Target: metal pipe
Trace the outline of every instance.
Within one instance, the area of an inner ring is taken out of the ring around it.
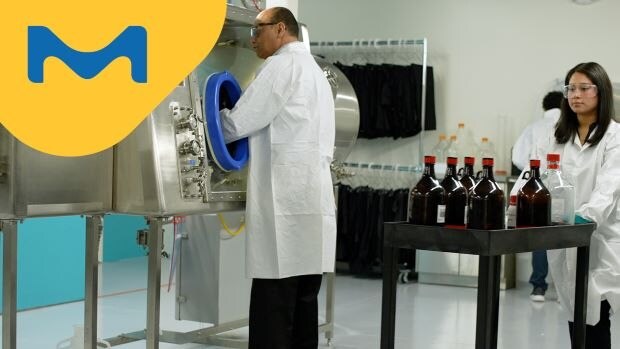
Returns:
[[[100,235],[103,227],[101,215],[86,216],[86,234],[85,257],[85,275],[84,326],[84,349],[97,349],[97,314],[98,310],[97,306],[98,294],[98,255],[100,240]]]
[[[17,278],[17,220],[2,220],[0,223],[0,229],[3,233],[3,297],[2,326],[2,348],[16,348],[16,300]]]
[[[423,167],[424,152],[423,139],[425,128],[426,99],[427,77],[427,40],[425,37],[423,40],[423,63],[422,67],[423,71],[422,76],[421,116],[421,131],[419,137],[419,164],[421,170]]]
[[[147,349],[159,349],[159,329],[160,307],[161,273],[161,260],[162,240],[164,217],[148,217],[149,230],[147,243],[149,248],[148,265],[147,298],[147,315],[146,346]]]

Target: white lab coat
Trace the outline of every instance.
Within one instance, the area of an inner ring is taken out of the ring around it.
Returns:
[[[336,239],[335,203],[330,170],[335,140],[335,114],[332,90],[323,72],[301,42],[293,42],[282,47],[264,62],[258,71],[255,79],[245,91],[233,109],[221,111],[223,133],[227,143],[248,136],[250,150],[246,208],[247,252],[246,261],[248,278],[284,278],[297,275],[316,274],[334,271]]]
[[[610,304],[613,313],[620,308],[620,131],[620,125],[612,120],[609,127],[601,141],[595,147],[586,143],[582,146],[577,137],[563,145],[557,144],[552,133],[542,139],[536,146],[534,158],[546,159],[546,153],[560,153],[561,169],[575,184],[575,200],[576,214],[596,223],[597,227],[591,239],[589,266],[588,295],[586,321],[590,326],[599,322],[601,301],[606,299]],[[576,248],[548,251],[549,268],[557,290],[560,301],[570,321],[573,321],[576,265]]]
[[[529,166],[530,154],[537,141],[542,138],[546,138],[549,133],[553,133],[555,125],[560,117],[561,111],[559,108],[553,108],[544,112],[542,119],[537,120],[526,127],[518,138],[513,147],[512,152],[512,163],[521,170]]]

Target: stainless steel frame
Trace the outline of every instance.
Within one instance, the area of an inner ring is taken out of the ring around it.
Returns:
[[[103,219],[103,215],[95,215],[91,216],[86,216],[85,273],[84,325],[84,349],[97,349],[97,333],[98,289],[98,278],[99,274],[98,269],[98,254],[100,241],[100,237],[103,227],[102,223]]]
[[[0,220],[0,229],[3,234],[3,300],[2,323],[2,348],[16,348],[16,311],[17,271],[17,220]]]
[[[45,216],[80,214],[87,212],[99,213],[111,210],[112,194],[111,188],[112,180],[112,154],[110,150],[88,156],[73,158],[64,158],[41,153],[23,144],[13,137],[4,127],[0,126],[0,229],[4,235],[3,295],[2,338],[3,348],[16,348],[16,319],[17,305],[16,301],[17,283],[17,226],[19,218]]]
[[[160,304],[161,276],[161,256],[163,228],[164,219],[160,217],[149,218],[148,226],[149,225],[148,245],[149,249],[148,264],[147,297],[147,317],[146,340],[146,347],[155,349],[159,347],[159,336]]]
[[[2,348],[16,348],[16,319],[17,305],[16,301],[17,281],[17,228],[18,220],[0,220],[0,229],[3,234],[3,290],[2,341]],[[97,349],[97,307],[98,285],[98,261],[99,237],[102,230],[102,215],[88,215],[86,219],[86,242],[85,265],[85,280],[84,349]]]

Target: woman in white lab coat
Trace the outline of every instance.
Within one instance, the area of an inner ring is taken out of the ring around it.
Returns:
[[[561,116],[555,128],[555,133],[537,144],[535,157],[544,159],[547,153],[560,153],[563,172],[574,180],[576,197],[575,206],[577,216],[596,223],[597,227],[591,238],[587,309],[586,348],[611,349],[610,315],[620,309],[620,125],[614,121],[613,95],[611,83],[605,70],[597,63],[580,63],[566,74]],[[574,305],[576,257],[576,249],[549,250],[549,262],[550,270],[558,292],[558,297],[568,317],[571,336]]]

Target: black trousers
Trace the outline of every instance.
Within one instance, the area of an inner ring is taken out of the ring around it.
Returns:
[[[610,310],[610,304],[606,301],[601,302],[600,319],[598,323],[594,326],[586,325],[586,349],[611,349]],[[569,322],[569,331],[572,344],[573,342],[573,322]]]
[[[249,322],[249,344],[248,349],[316,349],[318,345],[318,302],[317,298],[323,275],[302,275],[281,279],[253,279],[251,291]]]

